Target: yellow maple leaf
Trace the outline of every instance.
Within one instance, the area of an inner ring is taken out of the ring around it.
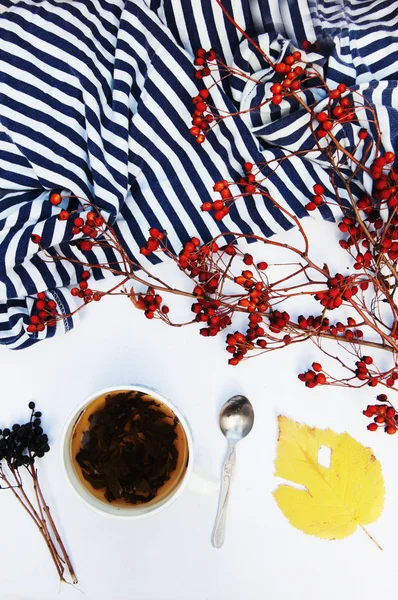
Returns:
[[[275,463],[275,475],[307,488],[299,489],[289,485],[279,485],[273,494],[279,507],[292,525],[308,534],[327,539],[341,539],[353,534],[358,526],[362,527],[375,521],[383,511],[385,490],[380,464],[371,451],[346,433],[338,434],[329,429],[322,430],[303,425],[283,416],[278,416],[279,433]],[[318,463],[318,452],[323,445],[331,449],[330,467],[326,468]]]

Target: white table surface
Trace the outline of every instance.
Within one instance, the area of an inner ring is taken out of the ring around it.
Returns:
[[[288,600],[372,599],[392,596],[398,542],[395,533],[398,493],[396,461],[398,437],[366,432],[367,419],[360,412],[376,395],[373,389],[357,391],[327,387],[307,390],[296,376],[320,355],[311,343],[250,360],[235,368],[228,366],[223,337],[206,339],[199,336],[196,326],[177,329],[155,321],[148,322],[126,299],[109,297],[87,308],[73,332],[17,353],[0,348],[0,427],[27,418],[27,402],[35,400],[43,415],[52,450],[39,464],[42,485],[79,577],[78,589],[60,584],[46,547],[33,524],[9,492],[0,491],[1,536],[0,551],[1,576],[0,591],[1,600],[69,599],[110,600]],[[187,490],[163,513],[138,521],[120,521],[96,514],[79,501],[63,475],[60,464],[59,440],[63,424],[74,407],[96,389],[130,382],[141,383],[157,388],[181,407],[190,422],[195,440],[196,464],[218,479],[227,442],[218,430],[218,411],[225,400],[233,394],[244,393],[253,402],[256,418],[252,434],[238,446],[236,476],[230,502],[225,546],[218,551],[211,546],[210,538],[218,501],[217,491],[205,496]],[[385,508],[381,518],[368,529],[385,550],[381,552],[361,531],[342,541],[325,541],[303,534],[288,523],[271,495],[279,481],[273,475],[278,413],[314,426],[347,432],[366,445],[370,445],[382,465],[387,491]],[[308,218],[305,225],[320,242],[336,237],[335,226]],[[156,272],[167,277],[171,265],[162,265]],[[293,240],[294,232],[283,238]]]

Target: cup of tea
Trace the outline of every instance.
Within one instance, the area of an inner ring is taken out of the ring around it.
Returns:
[[[133,519],[156,514],[174,502],[189,482],[195,491],[206,494],[216,492],[218,485],[214,479],[203,474],[193,473],[194,449],[191,431],[185,417],[175,405],[156,390],[142,385],[126,385],[107,388],[96,392],[83,401],[71,414],[64,428],[61,445],[62,463],[67,477],[77,495],[91,508],[104,515]]]

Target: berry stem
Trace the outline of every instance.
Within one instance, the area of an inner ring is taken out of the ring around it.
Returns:
[[[37,470],[34,465],[30,465],[30,471],[34,484],[35,490],[38,495],[38,503],[43,509],[45,513],[50,524],[52,530],[57,541],[62,554],[69,571],[73,584],[77,584],[78,581],[68,554],[59,533],[51,514],[49,506],[46,502],[42,491],[39,482]]]

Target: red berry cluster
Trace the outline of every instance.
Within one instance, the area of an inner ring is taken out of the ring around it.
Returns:
[[[362,381],[369,381],[374,379],[368,369],[369,366],[373,364],[373,360],[372,357],[365,355],[360,360],[355,363],[356,367],[355,374],[358,379]]]
[[[73,235],[77,235],[81,233],[86,236],[92,239],[84,239],[80,240],[76,243],[80,250],[84,252],[87,252],[91,250],[93,246],[93,242],[90,240],[97,238],[101,232],[101,228],[104,224],[104,219],[95,212],[90,210],[87,214],[82,214],[82,216],[75,216],[73,223],[72,232]],[[54,193],[50,195],[49,201],[52,205],[57,206],[61,203],[63,199],[60,194]],[[58,215],[58,219],[62,221],[68,220],[77,211],[70,212],[62,209]],[[41,237],[36,234],[32,234],[31,239],[32,243],[41,244]]]
[[[329,319],[319,315],[315,317],[312,315],[306,317],[303,315],[298,316],[298,324],[301,329],[305,330],[310,329],[324,331],[328,331],[329,327]]]
[[[71,294],[76,297],[83,299],[85,303],[89,303],[94,300],[95,301],[99,301],[104,294],[98,291],[94,291],[88,287],[88,281],[91,276],[89,272],[85,270],[81,274],[81,280],[77,287],[73,287],[71,290]]]
[[[197,302],[192,305],[191,309],[195,314],[195,322],[202,322],[207,324],[207,327],[200,328],[200,335],[207,337],[215,336],[231,324],[231,319],[228,315],[220,313],[219,309],[221,304],[219,300],[208,300],[204,298],[198,298]]]
[[[313,186],[314,194],[312,198],[312,201],[306,204],[305,208],[309,211],[313,211],[317,209],[321,205],[325,204],[323,195],[325,191],[324,187],[320,184],[316,184]]]
[[[298,375],[299,380],[305,383],[306,387],[310,388],[310,389],[315,387],[318,385],[322,385],[326,384],[326,375],[320,371],[322,371],[322,365],[316,362],[312,362],[312,369],[310,369],[305,372]]]
[[[230,212],[230,205],[237,199],[232,196],[229,187],[231,184],[225,179],[216,182],[213,187],[213,191],[220,193],[220,199],[210,202],[206,201],[201,206],[201,210],[205,212],[214,211],[214,218],[218,221],[222,220]],[[249,162],[245,162],[243,165],[243,169],[245,173],[245,176],[235,183],[244,189],[242,189],[243,194],[253,194],[256,190],[256,186],[255,175],[251,172],[254,167],[253,163]]]
[[[282,312],[275,310],[270,312],[269,316],[270,324],[270,330],[274,333],[279,333],[289,324],[290,320],[290,315],[286,311]]]
[[[230,365],[237,366],[248,352],[255,348],[255,344],[260,348],[265,349],[267,346],[267,341],[261,337],[264,336],[265,332],[264,328],[260,325],[262,321],[262,317],[258,314],[250,314],[249,319],[249,327],[246,332],[246,335],[236,330],[233,334],[228,334],[226,340],[226,348],[227,352],[233,355],[228,361]]]
[[[275,83],[271,86],[271,91],[273,95],[271,101],[274,105],[278,105],[282,102],[283,96],[287,93],[295,92],[300,90],[302,83],[300,79],[305,72],[303,67],[299,65],[293,66],[293,65],[301,60],[301,52],[295,51],[290,55],[286,56],[282,62],[276,64],[274,68],[277,73],[284,76],[281,82]]]
[[[154,318],[156,313],[160,311],[163,315],[167,315],[169,312],[169,307],[165,305],[162,306],[162,297],[158,294],[156,294],[154,288],[148,287],[146,294],[139,294],[137,297],[136,307],[140,309],[145,311],[145,317],[150,320]]]
[[[353,295],[357,294],[359,289],[357,285],[350,285],[350,279],[345,277],[342,274],[338,273],[333,277],[328,279],[327,284],[329,289],[324,291],[319,292],[314,296],[323,306],[329,310],[335,309],[341,306],[344,300],[349,301]]]
[[[391,168],[391,164],[395,161],[395,154],[392,152],[387,152],[374,160],[370,168],[373,181],[373,195],[376,200],[383,201],[387,201],[388,208],[396,208],[398,205],[398,191],[397,187],[398,179],[398,170]]]
[[[216,59],[216,55],[213,50],[207,51],[201,48],[196,51],[194,65],[201,68],[196,71],[195,77],[200,80],[209,75],[211,71],[208,64]]]
[[[209,293],[213,293],[215,287],[215,279],[219,280],[219,274],[209,268],[205,261],[209,254],[216,254],[220,249],[215,241],[210,245],[206,245],[200,246],[200,240],[193,236],[189,241],[185,243],[183,248],[178,255],[178,263],[180,268],[184,270],[187,269],[192,277],[197,278],[203,289],[194,295],[202,295],[202,292]]]
[[[190,129],[190,134],[194,136],[197,143],[202,144],[205,140],[205,132],[214,120],[214,116],[209,109],[206,101],[209,97],[209,93],[207,89],[202,89],[197,96],[193,97],[192,101],[195,106],[195,109],[192,114],[192,126]]]
[[[370,431],[375,431],[382,427],[387,434],[392,435],[396,433],[398,426],[398,414],[395,409],[390,403],[386,394],[381,394],[377,396],[377,400],[383,404],[377,405],[368,405],[366,409],[362,413],[369,418],[373,418],[373,422],[366,427]]]
[[[151,228],[149,231],[149,237],[147,241],[145,246],[140,249],[140,253],[144,256],[149,256],[153,252],[159,249],[160,244],[164,238],[164,234],[156,228]]]
[[[93,211],[90,211],[85,215],[74,218],[72,232],[75,235],[82,233],[90,238],[95,239],[99,234],[99,228],[103,226],[104,222],[103,218],[99,216]],[[82,218],[85,216],[85,220]]]
[[[35,301],[34,310],[30,316],[30,323],[27,328],[28,333],[44,332],[46,326],[51,327],[56,326],[57,310],[57,306],[55,301],[47,298],[45,292],[39,292],[37,295],[37,300]]]
[[[239,300],[238,305],[246,309],[248,313],[253,313],[257,312],[264,313],[269,309],[269,294],[266,285],[261,281],[256,281],[253,271],[248,269],[242,271],[241,275],[234,278],[235,283],[249,291],[247,295]],[[253,257],[249,254],[245,254],[243,260],[247,264],[253,264]],[[256,265],[259,270],[265,270],[268,266],[266,262],[261,262]]]
[[[320,50],[320,45],[318,41],[314,42],[313,43],[307,40],[304,40],[302,43],[302,48],[307,52],[319,52]]]
[[[340,332],[344,338],[349,340],[360,339],[363,337],[363,332],[359,329],[355,329],[353,330],[349,328],[354,328],[357,326],[356,321],[351,317],[347,317],[347,325],[345,325],[341,322],[337,322],[336,324],[329,327],[329,331],[332,335],[337,336]]]
[[[337,88],[329,92],[329,98],[332,100],[339,100],[337,104],[334,108],[329,108],[328,111],[321,111],[315,115],[317,120],[320,125],[316,132],[317,137],[320,139],[326,137],[336,124],[353,121],[355,118],[355,112],[353,109],[353,105],[350,99],[346,97],[339,99],[342,93],[343,93],[347,90],[347,86],[344,84],[339,84]],[[363,139],[363,133],[361,133],[361,139]]]
[[[366,238],[365,233],[354,217],[345,216],[338,225],[341,232],[348,233],[348,237],[339,240],[339,245],[344,249],[349,250],[353,245],[357,247],[360,241],[365,250],[369,250],[370,246],[369,239]],[[383,220],[378,215],[378,211],[375,211],[367,196],[362,196],[357,203],[365,210],[368,215],[367,220],[374,225],[375,230],[380,230],[383,226]],[[376,232],[371,232],[372,237],[376,236]],[[364,262],[360,260],[356,262]]]
[[[311,315],[307,317],[301,314],[298,318],[298,326],[304,330],[318,330],[321,332],[326,332],[335,337],[339,337],[339,334],[348,341],[353,341],[363,338],[363,333],[361,329],[356,328],[356,321],[351,317],[347,317],[347,325],[344,325],[341,321],[331,326],[329,319],[320,315],[315,317]]]
[[[256,187],[255,176],[252,172],[254,167],[253,163],[249,162],[245,162],[243,165],[243,169],[246,175],[238,181],[238,185],[243,188],[243,193],[248,194],[252,194],[256,191]]]
[[[215,220],[219,221],[223,219],[229,212],[229,208],[226,203],[231,197],[231,193],[229,189],[229,184],[227,180],[221,180],[214,183],[213,190],[220,193],[221,198],[213,202],[204,202],[201,206],[201,211],[208,212],[214,210],[214,215]]]

